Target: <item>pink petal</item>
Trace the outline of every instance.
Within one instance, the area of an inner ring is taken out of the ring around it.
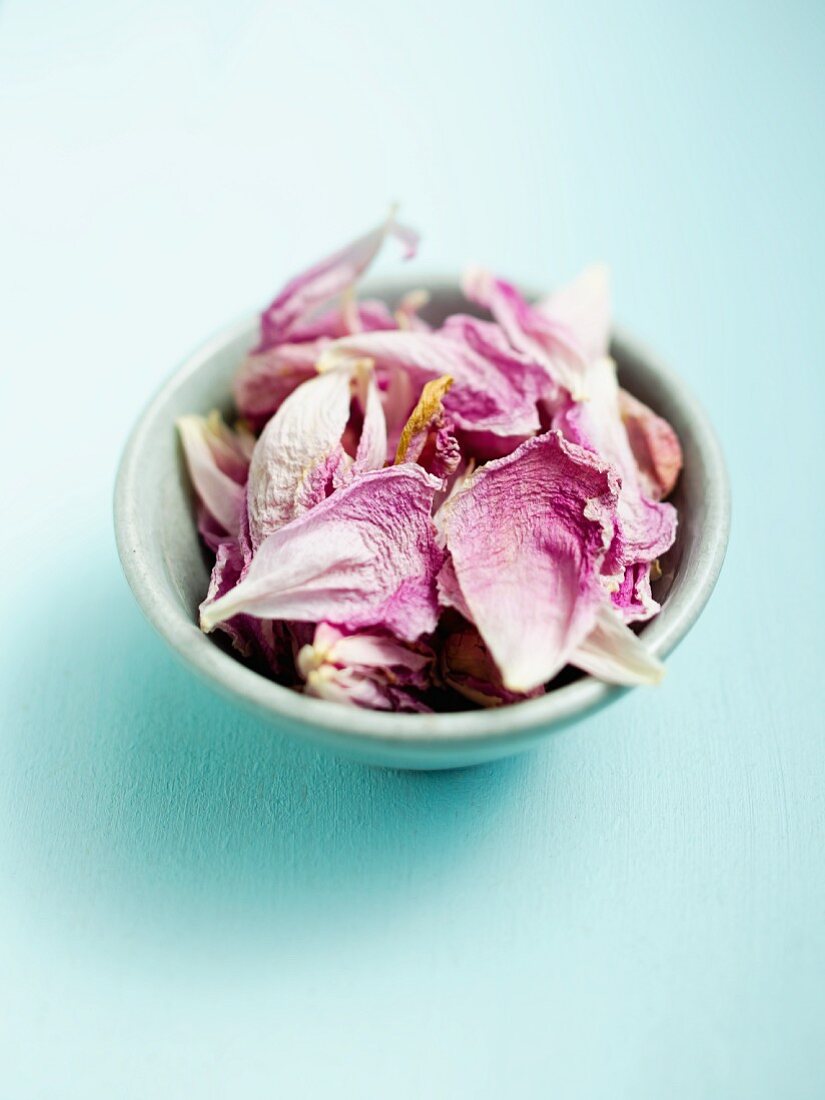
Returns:
[[[304,383],[290,395],[267,425],[256,446],[250,467],[247,497],[251,541],[254,550],[272,532],[324,499],[334,476],[341,466],[350,462],[340,444],[350,415],[351,377],[350,371],[340,370],[320,375]]]
[[[401,433],[395,457],[396,464],[408,461],[416,462],[435,476],[444,479],[449,478],[457,469],[461,460],[461,452],[450,423],[445,416],[442,403],[453,382],[448,376],[426,383],[416,406]]]
[[[588,362],[607,356],[609,350],[611,315],[610,272],[605,264],[594,264],[585,269],[576,279],[541,300],[535,308],[553,323],[563,326],[572,336]]]
[[[632,452],[638,468],[642,486],[649,497],[654,500],[660,500],[668,496],[674,488],[683,464],[681,447],[676,433],[668,422],[624,390],[619,389],[619,408]]]
[[[211,527],[210,519],[215,521],[226,534],[234,535],[238,532],[245,494],[243,481],[249,461],[246,457],[250,440],[246,434],[233,433],[220,419],[216,412],[208,418],[192,415],[179,418],[177,424],[190,477],[197,495],[207,514],[203,522],[205,527]]]
[[[302,648],[297,657],[298,670],[305,682],[306,694],[341,702],[380,709],[428,711],[420,695],[430,686],[430,675],[435,657],[428,646],[410,647],[389,636],[368,632],[348,634],[327,623],[320,623],[316,629],[313,641]]]
[[[240,414],[258,427],[262,427],[296,387],[316,374],[316,363],[331,340],[356,332],[395,328],[395,320],[385,304],[379,301],[364,301],[355,308],[356,324],[353,328],[340,307],[326,312],[316,319],[296,327],[290,334],[288,343],[277,344],[266,350],[251,352],[238,370],[233,385],[235,403]]]
[[[254,352],[248,356],[239,369],[233,383],[234,400],[239,414],[258,427],[262,427],[296,388],[316,375],[316,364],[329,340],[322,338],[317,340],[298,344],[288,343],[275,346],[265,351]]]
[[[324,338],[336,339],[356,332],[398,328],[396,319],[388,307],[382,300],[368,299],[360,302],[354,301],[335,306],[315,317],[296,325],[289,333],[289,343],[296,343]]]
[[[527,693],[549,680],[567,663],[570,655],[592,628],[599,603],[605,599],[600,573],[605,556],[613,537],[618,488],[610,468],[592,453],[565,441],[558,432],[552,432],[529,440],[511,455],[483,466],[472,476],[466,488],[443,505],[441,523],[463,601],[502,674],[503,685],[511,692]]]
[[[435,579],[444,554],[437,548],[431,514],[433,496],[440,483],[416,465],[408,464],[365,473],[292,522],[268,535],[258,548],[244,579],[229,593],[206,609],[201,620],[206,631],[240,611],[257,617],[304,622],[332,622],[350,630],[379,625],[409,642],[435,629],[438,613]]]
[[[583,349],[567,326],[554,320],[538,309],[528,304],[515,287],[506,281],[494,278],[487,270],[473,268],[466,272],[461,285],[469,300],[489,310],[504,332],[512,347],[528,356],[543,367],[552,383],[578,397],[581,392],[581,375],[586,359]]]
[[[373,371],[369,371],[360,381],[361,388],[366,390],[366,395],[363,399],[364,413],[360,436],[353,466],[353,474],[359,474],[368,470],[381,468],[387,460],[387,425],[380,394]]]
[[[636,562],[627,566],[619,587],[611,595],[613,605],[622,612],[623,619],[626,623],[647,621],[660,611],[659,603],[653,598],[651,588],[651,573],[654,563],[646,562]]]
[[[361,334],[336,341],[325,350],[321,360],[321,370],[357,358],[370,358],[378,370],[403,372],[409,377],[415,389],[420,390],[426,382],[445,375],[452,377],[453,385],[444,402],[445,409],[459,428],[502,436],[527,436],[539,429],[539,421],[533,392],[522,385],[520,378],[511,378],[495,364],[473,351],[471,347],[452,336],[436,333],[404,331],[386,331]]]
[[[585,380],[589,399],[579,404],[570,404],[556,416],[553,423],[568,439],[598,454],[616,468],[621,480],[621,492],[619,502],[620,537],[617,543],[618,569],[622,574],[625,567],[638,562],[649,563],[666,552],[674,542],[676,531],[676,513],[673,506],[650,500],[644,493],[639,473],[619,412],[618,386],[614,363],[609,359],[600,359],[588,364]]]
[[[405,245],[407,258],[415,254],[418,236],[411,230],[396,222],[392,211],[386,221],[342,249],[321,261],[290,281],[262,315],[261,322],[261,350],[265,350],[275,344],[286,341],[294,329],[313,311],[351,288],[370,265],[388,235],[394,235]]]

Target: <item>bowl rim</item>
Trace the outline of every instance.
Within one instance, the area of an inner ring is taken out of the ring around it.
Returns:
[[[203,634],[167,585],[154,575],[145,552],[147,533],[139,515],[135,488],[140,477],[141,455],[151,441],[153,429],[173,394],[222,348],[249,333],[251,346],[260,316],[256,313],[224,327],[197,347],[162,384],[140,414],[128,438],[119,463],[114,492],[114,525],[118,552],[128,584],[148,621],[195,672],[234,700],[324,740],[343,738],[361,743],[429,747],[484,745],[504,738],[515,745],[598,708],[630,689],[601,682],[588,675],[535,699],[491,709],[421,714],[366,710],[310,697],[278,684],[244,665]],[[723,452],[706,412],[681,379],[641,342],[616,325],[611,332],[611,348],[642,361],[676,396],[707,468],[714,472],[714,492],[709,495],[701,551],[688,565],[691,574],[665,599],[661,613],[645,627],[644,642],[660,659],[672,652],[696,621],[713,590],[724,561],[730,530],[730,485]],[[382,279],[364,283],[363,294],[392,296],[420,286],[434,294],[455,293],[459,281],[448,276],[420,274],[416,279]]]

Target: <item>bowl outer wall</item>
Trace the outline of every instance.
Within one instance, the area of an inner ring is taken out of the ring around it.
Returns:
[[[214,643],[197,627],[197,605],[206,593],[208,569],[195,527],[190,489],[174,427],[176,418],[187,413],[206,413],[215,407],[231,412],[231,379],[238,364],[257,339],[257,316],[224,329],[189,356],[144,409],[125,447],[115,485],[114,518],[118,550],[128,583],[147,618],[184,661],[213,687],[276,725],[278,729],[376,765],[424,769],[448,768],[485,762],[521,751],[552,731],[557,731],[615,700],[626,690],[586,677],[538,698],[498,709],[421,715],[362,710],[301,695],[254,672]],[[676,546],[668,556],[674,575],[665,577],[662,612],[644,628],[644,643],[661,658],[671,652],[698,618],[719,576],[731,527],[729,481],[721,449],[706,414],[681,380],[639,342],[616,330],[611,344],[623,385],[672,423],[681,441],[686,463],[675,495],[680,521]],[[415,286],[429,289],[438,315],[467,307],[456,295],[457,280],[421,278],[415,281],[386,281],[365,286],[364,294],[392,299]],[[656,688],[647,688],[654,706]]]

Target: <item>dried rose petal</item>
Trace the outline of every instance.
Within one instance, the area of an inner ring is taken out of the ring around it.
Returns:
[[[642,486],[649,497],[658,501],[668,496],[674,488],[683,464],[683,458],[680,443],[674,430],[668,422],[624,390],[619,389],[619,409],[633,455],[636,461]]]
[[[206,513],[200,524],[207,531],[216,523],[218,529],[230,535],[238,535],[244,500],[244,486],[254,443],[253,437],[243,428],[234,431],[226,426],[216,411],[208,417],[190,415],[178,418],[177,425],[190,477],[196,493]]]
[[[386,431],[381,403],[372,377],[359,383],[366,409],[355,460],[346,451],[342,443],[350,416],[354,367],[321,374],[303,384],[290,395],[266,427],[255,448],[250,466],[247,497],[251,542],[255,550],[266,536],[317,504],[356,473],[383,465],[386,458]]]
[[[461,459],[460,449],[450,423],[444,414],[443,401],[452,384],[452,379],[448,376],[427,383],[401,434],[395,456],[396,464],[409,461],[416,462],[435,476],[446,479],[456,471]]]
[[[417,245],[417,234],[396,221],[393,211],[383,223],[360,238],[311,267],[290,281],[262,315],[260,351],[279,343],[286,342],[301,324],[316,310],[336,297],[350,290],[372,262],[388,235],[396,236],[405,245],[407,258],[414,255]]]
[[[369,632],[346,633],[328,623],[320,623],[317,627],[312,642],[301,649],[297,657],[297,668],[305,684],[305,692],[316,697],[372,708],[425,712],[430,709],[421,698],[429,686],[434,656],[430,648],[419,643],[415,648],[385,634]]]
[[[441,525],[464,607],[490,649],[508,691],[526,693],[548,681],[566,664],[572,652],[592,629],[599,604],[606,600],[600,572],[614,533],[618,487],[610,468],[596,456],[551,432],[525,442],[514,454],[481,467],[468,481],[467,487],[450,499],[441,509]]]
[[[438,614],[436,576],[444,556],[437,546],[431,512],[434,493],[441,483],[416,465],[408,464],[365,473],[283,527],[268,535],[257,549],[244,579],[234,589],[202,611],[201,624],[207,632],[240,611],[261,618],[309,622],[327,621],[351,630],[378,625],[408,642],[435,630]]]

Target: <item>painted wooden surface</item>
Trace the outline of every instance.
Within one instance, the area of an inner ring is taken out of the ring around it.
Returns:
[[[825,920],[822,572],[823,275],[822,6],[670,5],[433,4],[391,11],[383,4],[54,3],[9,1],[0,8],[0,306],[4,582],[0,710],[0,1096],[19,1097],[334,1096],[819,1097],[825,1089]],[[664,686],[635,694],[528,756],[488,768],[431,776],[375,771],[314,754],[237,713],[176,665],[140,617],[120,576],[110,531],[109,498],[119,448],[138,407],[179,358],[205,334],[264,299],[294,267],[374,220],[393,197],[426,233],[422,264],[435,270],[478,259],[528,281],[553,283],[594,257],[612,261],[619,315],[685,373],[712,413],[729,454],[734,490],[734,536],[720,586],[700,624],[670,661]]]

